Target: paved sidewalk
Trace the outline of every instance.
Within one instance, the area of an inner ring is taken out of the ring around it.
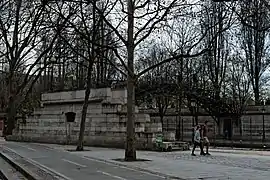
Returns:
[[[268,150],[262,151],[264,150],[252,150],[244,149],[240,149],[234,148],[236,149],[230,148],[216,148],[210,147],[210,151],[212,152],[225,153],[240,154],[258,155],[265,156],[270,156],[270,151]]]
[[[212,149],[212,156],[198,156],[194,157],[190,155],[190,151],[178,152],[168,152],[164,153],[148,151],[138,151],[137,154],[138,158],[147,159],[152,161],[136,162],[123,162],[115,161],[112,159],[123,158],[124,154],[124,150],[116,149],[86,147],[86,149],[92,151],[76,152],[71,152],[73,153],[86,158],[96,159],[125,166],[132,168],[144,169],[148,171],[158,173],[177,178],[190,179],[198,179],[221,180],[226,179],[249,180],[262,180],[269,179],[270,175],[269,166],[270,168],[270,152],[239,150],[232,150]],[[75,149],[75,146],[67,146],[43,144],[50,147],[61,150],[71,149]]]
[[[266,156],[270,156],[270,150],[264,150],[266,151],[260,150],[256,150],[241,148],[237,148],[219,147],[215,148],[213,147],[208,148],[210,149],[209,151],[217,153],[235,154],[242,154],[255,155]],[[50,144],[42,144],[48,146],[50,146],[49,147],[61,150],[75,150],[76,148],[76,146],[74,145],[68,145]],[[98,149],[117,149],[115,148],[100,148],[85,146],[84,148],[85,150]],[[33,143],[36,144],[40,144],[38,143]],[[183,151],[186,152],[188,151]],[[150,150],[149,152],[151,152]],[[182,152],[181,150],[180,152]]]

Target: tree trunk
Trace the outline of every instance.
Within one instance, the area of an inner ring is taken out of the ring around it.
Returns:
[[[85,97],[83,106],[82,111],[80,127],[79,137],[77,146],[76,151],[83,151],[83,143],[85,127],[85,123],[86,119],[87,111],[89,100],[91,89],[91,81],[92,67],[92,63],[89,62],[88,72],[87,79],[87,85],[85,93]]]
[[[198,111],[196,109],[195,116],[195,124],[197,127],[198,123]]]
[[[218,134],[219,136],[222,135],[221,125],[220,120],[220,116],[218,114],[217,120]]]
[[[164,127],[163,124],[164,126],[163,122],[164,118],[163,114],[160,114],[160,122],[162,126],[162,132],[164,131]],[[168,130],[168,127],[167,128]]]
[[[255,80],[256,82],[254,89],[255,104],[256,105],[260,105],[261,101],[260,103],[260,97],[259,84],[258,80]]]
[[[237,119],[239,126],[239,131],[241,138],[243,134],[242,124],[242,120],[241,117],[237,117]]]
[[[87,112],[89,99],[91,90],[92,76],[93,65],[95,58],[95,46],[90,41],[90,39],[89,38],[88,45],[92,44],[90,53],[88,48],[88,55],[92,57],[89,60],[87,70],[87,78],[85,96],[84,103],[83,105],[81,119],[80,127],[79,138],[76,150],[79,151],[83,151],[83,143],[85,127],[85,124]],[[93,8],[93,26],[92,37],[92,41],[95,42],[96,24],[95,8],[96,4],[94,4]],[[96,1],[94,0],[94,3],[96,3]]]
[[[6,135],[12,135],[12,132],[15,127],[16,114],[16,110],[15,103],[13,97],[10,97],[9,100],[7,110],[7,128],[5,134]]]
[[[133,36],[134,26],[134,16],[133,18],[134,12],[133,2],[132,0],[128,0],[127,4],[128,8],[128,40],[127,44],[128,62],[128,68],[130,72],[128,72],[127,87],[127,136],[126,140],[125,159],[127,161],[135,161],[136,159],[135,138],[135,91],[134,64],[134,40]]]
[[[15,126],[16,111],[14,93],[14,76],[12,68],[10,71],[11,71],[8,77],[8,82],[7,80],[8,86],[8,98],[7,111],[7,126],[6,130],[5,135],[12,135],[12,132]]]
[[[127,97],[127,136],[126,143],[125,156],[125,160],[128,161],[132,161],[136,160],[136,156],[135,141],[135,101],[135,100],[134,81],[129,76],[127,92],[128,90]]]

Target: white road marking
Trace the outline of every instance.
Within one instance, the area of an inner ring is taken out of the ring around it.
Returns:
[[[54,170],[48,167],[41,164],[34,160],[27,158],[27,160],[43,168],[48,171],[50,171],[65,179],[66,180],[72,180],[72,179]]]
[[[28,149],[32,151],[37,151],[37,150],[24,145],[22,145],[16,144],[16,146],[22,147]]]
[[[57,149],[47,146],[49,145],[45,145],[38,143],[31,143],[33,144],[48,150],[57,150]]]
[[[84,168],[88,166],[84,165],[71,161],[66,159],[62,159],[63,161],[76,165]]]
[[[26,157],[24,157],[20,154],[14,150],[5,146],[4,148],[8,149],[10,151],[19,155],[20,156],[21,156],[28,161],[34,164],[43,168],[43,170],[48,171],[46,172],[51,172],[58,175],[60,177],[65,179],[66,180],[74,180],[70,178],[50,168],[41,164],[34,160]]]
[[[111,177],[114,178],[122,180],[128,180],[122,177],[113,175],[109,173],[102,171],[97,171],[97,172]]]
[[[20,142],[20,144],[26,144],[24,145],[20,145],[16,142],[10,142],[8,143],[12,143],[18,146],[19,146],[31,149],[31,150],[38,151],[38,150],[28,147],[26,143],[25,143]],[[36,143],[31,143],[29,144],[38,145],[43,148],[46,149],[52,150],[54,148],[51,148],[47,146]]]
[[[32,159],[43,159],[48,158],[48,156],[33,156]]]
[[[164,179],[166,179],[166,177],[156,174],[150,173],[151,172],[142,171],[135,169],[119,165],[112,163],[99,160],[95,159],[92,159],[91,157],[81,156],[84,158],[88,160],[97,162],[102,163],[113,166],[118,167],[123,169],[127,169],[133,171],[145,174],[152,176],[154,176]]]

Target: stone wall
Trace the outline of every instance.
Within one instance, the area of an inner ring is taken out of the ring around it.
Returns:
[[[82,107],[84,98],[84,91],[69,91],[67,92],[47,93],[42,95],[42,103],[41,107],[35,110],[32,116],[29,116],[26,121],[19,120],[12,136],[6,138],[11,140],[40,142],[70,144],[75,144],[78,138]],[[126,110],[127,94],[125,90],[113,90],[109,88],[93,89],[90,94],[88,111],[86,120],[85,139],[85,144],[89,145],[113,147],[124,147],[126,139]],[[136,108],[136,128],[137,148],[144,149],[152,148],[154,139],[157,134],[161,133],[163,128],[166,140],[178,140],[191,141],[193,123],[194,119],[191,113],[186,109],[182,109],[181,114],[176,113],[174,109],[168,109],[167,114],[163,120],[163,125],[161,125],[159,114],[154,110],[139,110]],[[209,136],[211,141],[224,139],[224,128],[227,122],[231,122],[232,139],[258,142],[262,142],[262,123],[264,117],[265,123],[265,129],[266,141],[270,141],[270,107],[265,107],[265,113],[261,112],[262,107],[256,106],[250,106],[241,118],[242,124],[237,126],[235,122],[231,121],[229,117],[222,117],[219,127],[212,117],[201,110],[198,114],[198,118],[199,124],[203,124],[207,119],[209,122]],[[66,112],[72,112],[76,113],[74,122],[67,122]],[[242,128],[242,137],[240,134],[240,128]]]
[[[207,119],[209,122],[209,128],[210,132],[209,135],[211,140],[214,141],[220,139],[225,139],[225,135],[224,130],[227,122],[231,122],[232,139],[236,140],[255,141],[262,142],[263,126],[263,117],[264,121],[265,133],[266,141],[270,141],[270,107],[266,106],[264,113],[261,111],[262,107],[258,106],[249,106],[246,112],[242,115],[241,119],[242,125],[237,125],[234,120],[229,117],[221,117],[219,127],[212,117],[205,113],[204,112],[198,113],[198,120],[199,124],[203,124]],[[163,119],[163,131],[173,132],[176,138],[178,132],[178,137],[181,140],[191,141],[192,134],[193,120],[195,124],[194,116],[187,110],[183,109],[180,115],[174,111],[176,109],[168,109],[166,115]],[[144,113],[150,114],[152,121],[156,122],[160,122],[160,118],[158,113],[154,110],[140,110]],[[240,128],[242,128],[242,136],[240,133]]]
[[[84,96],[84,91],[75,91],[71,92],[48,93],[42,95],[42,107],[35,110],[33,115],[27,118],[26,122],[18,121],[17,127],[14,131],[12,136],[6,137],[10,140],[53,143],[72,144],[77,143],[80,126],[81,114]],[[86,145],[110,147],[117,147],[124,148],[126,139],[126,91],[112,90],[108,88],[96,89],[91,91],[86,121],[85,136],[84,140]],[[137,148],[142,149],[147,149],[152,148],[155,135],[162,131],[161,123],[152,122],[148,114],[140,113],[137,110],[135,122],[136,128],[135,128],[137,143]],[[67,112],[72,112],[76,113],[75,120],[74,122],[67,122],[66,115]]]
[[[3,136],[4,122],[4,120],[0,119],[0,136]]]

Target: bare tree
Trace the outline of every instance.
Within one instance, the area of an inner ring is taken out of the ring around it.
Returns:
[[[88,37],[87,41],[87,45],[92,48],[90,49],[88,49],[89,59],[88,65],[87,68],[87,79],[85,95],[84,104],[83,104],[81,120],[79,136],[78,143],[76,150],[78,151],[82,151],[83,149],[83,141],[84,135],[85,123],[88,105],[88,101],[90,96],[91,88],[91,82],[92,78],[91,78],[93,67],[93,66],[95,59],[95,47],[93,43],[91,44],[89,37]],[[94,7],[93,10],[92,12],[93,16],[93,21],[92,28],[93,26],[91,38],[92,42],[95,42],[95,33],[97,32],[96,29],[96,13],[95,9]],[[97,6],[96,5],[96,0],[94,0],[94,1],[93,7]]]
[[[247,102],[251,97],[250,87],[251,83],[246,69],[245,62],[243,59],[236,56],[233,57],[229,59],[230,67],[230,68],[228,76],[229,77],[229,81],[228,86],[224,87],[224,92],[227,94],[223,96],[228,98],[229,101],[227,103],[229,107],[232,117],[235,123],[239,126],[240,134],[241,136],[242,134],[242,128],[241,123],[242,125],[241,117],[243,114],[247,106]]]
[[[140,100],[142,102],[147,102],[147,100],[150,100],[152,106],[155,104],[160,118],[160,121],[163,125],[163,120],[169,106],[173,105],[175,99],[174,97],[176,94],[177,89],[175,85],[176,70],[175,69],[176,63],[167,63],[156,68],[148,72],[142,76],[136,85],[136,101]],[[157,63],[169,56],[169,52],[164,48],[156,42],[151,42],[152,46],[148,45],[149,49],[142,56],[146,56],[140,62],[139,64],[135,64],[138,66],[137,69],[143,69],[144,66],[148,67]],[[147,99],[144,98],[147,97]]]
[[[88,4],[82,1],[77,2],[70,2],[70,5],[72,5],[73,9],[77,11],[78,13],[73,21],[69,21],[69,24],[75,33],[76,38],[76,33],[83,39],[81,45],[83,48],[78,51],[74,46],[73,42],[68,40],[65,36],[61,36],[63,41],[68,44],[68,45],[79,57],[83,59],[86,65],[86,72],[85,95],[84,101],[81,114],[79,137],[77,146],[76,151],[83,151],[83,143],[85,127],[85,123],[91,90],[92,84],[92,76],[93,68],[96,58],[96,47],[94,43],[91,43],[96,41],[97,24],[96,13],[95,8],[92,8],[89,6],[84,6]],[[96,6],[96,1],[94,0],[92,7]],[[74,20],[80,21],[78,22],[80,23],[74,24]],[[92,16],[89,16],[89,11],[91,11]],[[60,14],[60,15],[64,17],[64,14]],[[79,24],[83,26],[75,26]]]
[[[266,69],[269,65],[270,61],[267,57],[267,54],[269,50],[269,44],[267,40],[269,36],[268,29],[267,27],[269,23],[269,10],[266,6],[265,1],[261,0],[253,0],[251,1],[242,1],[240,5],[241,5],[241,16],[245,21],[242,20],[242,34],[241,32],[242,40],[242,47],[244,51],[247,67],[251,81],[253,89],[256,104],[260,104],[260,98],[261,78]]]
[[[7,76],[6,86],[8,87],[7,116],[8,121],[6,135],[11,134],[14,127],[15,118],[17,113],[17,108],[20,103],[25,97],[43,71],[47,64],[42,67],[37,66],[44,55],[45,55],[54,47],[54,43],[61,32],[62,26],[66,22],[50,13],[50,8],[47,4],[39,1],[13,0],[11,1],[1,1],[0,5],[1,13],[0,21],[1,43],[1,54],[4,55],[0,58],[6,63],[8,68],[6,72]],[[49,33],[52,37],[45,48],[38,55],[36,52],[36,48],[41,44],[43,35]],[[53,15],[53,21],[49,22],[45,19]],[[67,17],[71,16],[68,12]]]
[[[224,31],[223,30],[226,26],[226,24],[224,24],[224,16],[230,16],[226,19],[229,19],[229,24],[230,22],[230,18],[231,14],[227,15],[229,13],[228,10],[224,12],[225,8],[223,3],[213,3],[212,2],[211,7],[206,20],[206,24],[210,24],[211,25],[217,23],[218,25],[213,28],[209,31],[207,42],[208,45],[210,40],[214,38],[209,38],[209,36],[211,36],[217,32],[219,31],[223,31],[223,33],[219,33],[219,35],[215,37],[214,43],[212,43],[213,49],[212,47],[213,50],[208,53],[205,57],[207,60],[207,69],[209,73],[209,77],[213,86],[213,92],[214,98],[216,101],[220,101],[220,99],[221,87],[224,81],[226,73],[227,65],[227,60],[229,53],[226,41],[226,36]],[[219,106],[216,107],[217,111],[215,114],[217,119],[217,121],[216,119],[218,126],[220,122],[219,116],[220,113]]]
[[[146,0],[139,1],[130,0],[126,1],[114,1],[106,1],[113,4],[109,7],[112,7],[118,14],[117,22],[112,23],[108,20],[108,16],[103,15],[97,6],[97,12],[99,12],[104,21],[113,31],[119,40],[124,46],[121,50],[125,53],[119,54],[119,49],[112,48],[121,63],[124,67],[127,73],[127,89],[128,93],[127,104],[127,135],[125,156],[125,160],[129,161],[136,160],[135,139],[135,130],[134,126],[135,122],[135,85],[138,78],[150,70],[168,62],[175,60],[182,57],[191,57],[198,56],[204,53],[206,49],[195,51],[194,50],[202,40],[201,38],[196,39],[189,47],[187,51],[182,53],[178,51],[174,51],[169,58],[162,60],[158,63],[144,69],[137,73],[134,70],[134,63],[139,45],[151,38],[154,32],[155,32],[167,23],[171,18],[176,17],[181,13],[183,9],[193,6],[193,4],[189,4],[185,2],[179,2],[176,0],[166,1],[160,1],[158,0],[154,2]],[[124,57],[128,60],[126,61],[122,58]]]
[[[90,95],[92,87],[99,87],[103,84],[104,86],[106,82],[108,86],[107,78],[112,74],[109,74],[111,70],[109,65],[111,64],[115,66],[113,57],[110,55],[111,51],[107,47],[113,40],[112,36],[112,32],[108,30],[106,26],[104,26],[103,19],[99,16],[104,14],[102,13],[98,14],[97,11],[96,6],[98,6],[100,11],[104,11],[105,7],[103,6],[104,4],[93,1],[92,4],[84,1],[71,1],[70,4],[77,12],[76,16],[71,20],[67,21],[70,28],[70,33],[68,38],[61,36],[61,40],[66,44],[67,44],[70,50],[77,55],[78,59],[82,59],[82,61],[72,62],[78,64],[79,62],[80,67],[85,68],[87,73],[85,78],[86,82],[84,88],[86,89],[84,103],[82,109],[82,114],[80,124],[79,138],[78,140],[77,151],[83,151],[83,144],[85,125],[86,118]],[[64,16],[63,13],[59,15]],[[80,44],[79,47],[78,49],[78,43]]]

